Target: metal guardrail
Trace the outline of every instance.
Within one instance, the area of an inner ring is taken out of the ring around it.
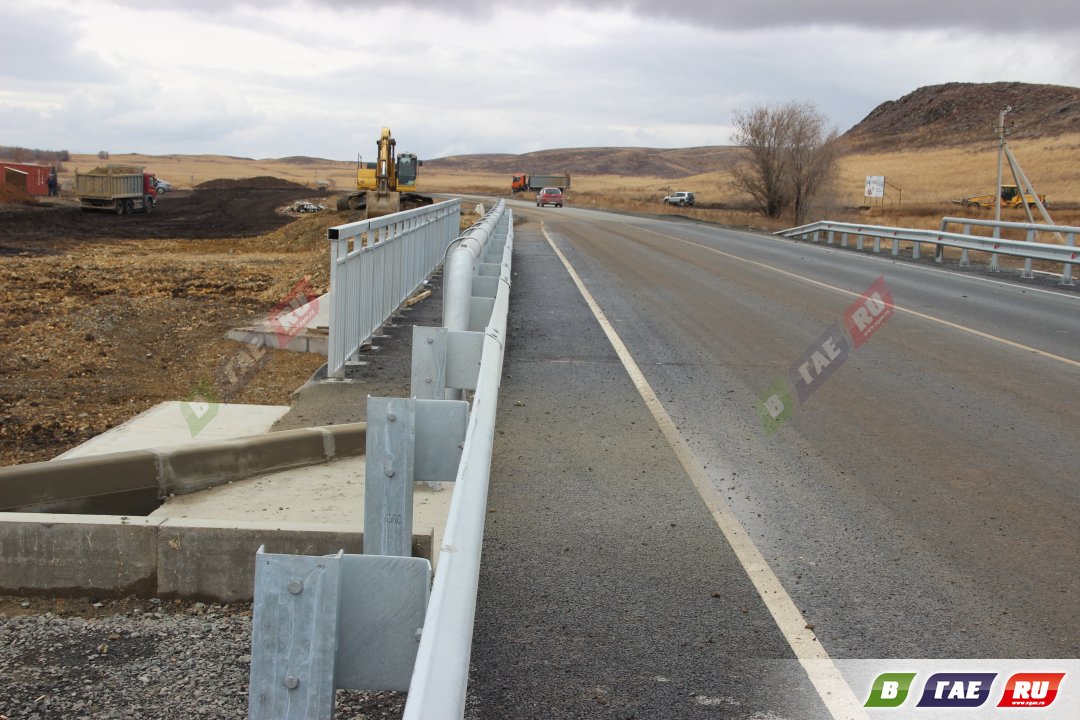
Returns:
[[[368,398],[364,555],[295,556],[257,552],[249,706],[251,720],[332,719],[334,689],[408,690],[405,719],[461,719],[464,712],[497,403],[505,344],[513,242],[512,214],[501,200],[487,216],[448,247],[444,318],[463,317],[465,329],[414,327],[411,398]],[[456,481],[434,580],[427,559],[410,557],[412,489],[420,481]],[[452,391],[475,390],[470,403],[444,397]]]
[[[939,228],[945,232],[951,224],[960,225],[962,234],[971,235],[971,227],[993,227],[993,238],[1000,238],[1002,229],[1012,229],[1021,230],[1026,233],[1026,242],[1035,243],[1040,232],[1049,232],[1058,236],[1069,247],[1075,247],[1075,237],[1080,228],[1072,226],[1046,225],[1042,224],[950,217],[944,217]],[[1064,263],[1062,285],[1072,285],[1072,263]],[[991,254],[991,271],[999,271],[997,254]],[[964,249],[960,265],[965,267],[969,265],[968,251]],[[1030,276],[1030,259],[1025,265],[1025,272]]]
[[[473,255],[472,292],[484,297],[493,293],[492,302],[478,302],[475,295],[469,299],[473,308],[467,322],[471,328],[483,324],[483,342],[469,422],[440,553],[439,562],[404,713],[404,720],[460,720],[464,715],[487,498],[498,396],[501,382],[510,289],[513,240],[512,210],[501,216],[498,234],[506,241],[488,246],[487,257],[499,260],[496,276],[490,262],[482,262],[486,241],[475,237],[464,241],[450,256]],[[414,376],[414,383],[425,384],[426,375]]]
[[[1071,265],[1080,260],[1076,246],[1008,240],[997,237],[987,237],[951,232],[822,221],[774,233],[786,237],[798,237],[819,242],[825,232],[827,244],[835,244],[836,234],[840,235],[840,247],[849,247],[849,237],[854,235],[857,249],[863,249],[865,237],[873,240],[875,253],[881,252],[881,240],[888,240],[891,244],[891,255],[899,256],[901,242],[912,242],[912,258],[920,258],[922,243],[935,245],[935,261],[943,262],[943,247],[954,247],[963,250],[961,265],[970,265],[967,253],[972,250],[991,254],[991,271],[999,271],[997,256],[1004,255],[1025,258],[1026,262],[1022,276],[1028,278],[1033,277],[1031,261],[1039,260],[1062,263],[1064,267],[1061,284],[1072,285]],[[1080,232],[1080,227],[1064,228],[1069,233]],[[1029,224],[1013,223],[1028,229]],[[1054,231],[1060,231],[1060,226],[1054,226]],[[1038,226],[1042,229],[1050,229],[1049,226]]]
[[[328,237],[331,244],[329,331],[327,377],[343,378],[346,363],[356,357],[362,344],[368,343],[386,320],[430,274],[442,260],[445,248],[459,233],[461,200],[451,200],[431,206],[329,228]]]

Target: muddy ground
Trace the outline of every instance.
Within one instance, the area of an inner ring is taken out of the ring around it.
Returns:
[[[307,276],[306,294],[322,293],[329,285],[325,228],[351,219],[333,211],[294,219],[280,210],[298,199],[322,200],[318,192],[285,183],[263,187],[234,182],[225,186],[164,195],[153,214],[118,215],[82,212],[70,202],[0,205],[0,466],[49,459],[165,400],[182,400],[213,381],[220,367],[238,352],[239,344],[224,338],[226,330],[263,317]],[[322,356],[271,351],[271,361],[248,383],[220,399],[243,403],[288,404],[290,393],[324,363]]]

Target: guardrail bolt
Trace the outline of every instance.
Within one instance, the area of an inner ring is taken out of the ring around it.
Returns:
[[[433,344],[434,341],[433,338],[427,338],[426,340],[427,344]]]
[[[300,682],[299,678],[291,675],[284,678],[284,686],[290,690],[295,690],[299,686]]]
[[[431,384],[433,381],[434,380],[430,377],[428,377],[424,379],[426,384]]]
[[[396,415],[392,413],[391,413],[387,415],[387,421],[392,422],[396,421]]]
[[[289,583],[287,587],[289,592],[294,595],[301,594],[304,588],[304,585],[302,581],[297,580]]]
[[[391,468],[386,468],[384,471],[385,476],[388,477],[394,477],[395,473],[395,471]]]

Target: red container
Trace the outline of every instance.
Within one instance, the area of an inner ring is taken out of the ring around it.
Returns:
[[[26,174],[26,185],[25,189],[30,195],[48,196],[48,178],[52,168],[50,166],[0,161],[0,184],[5,183],[6,167]]]

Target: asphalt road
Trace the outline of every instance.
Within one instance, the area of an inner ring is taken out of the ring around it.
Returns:
[[[825,714],[807,680],[791,670],[792,649],[703,503],[548,241],[553,242],[581,277],[690,447],[710,484],[725,499],[824,648],[834,658],[1074,658],[1080,655],[1080,531],[1080,295],[688,222],[622,217],[569,208],[514,208],[526,220],[517,230],[511,317],[473,656],[472,717],[587,717],[669,717],[720,716],[804,718]],[[767,433],[757,405],[865,290],[882,275],[897,311],[772,433]]]

